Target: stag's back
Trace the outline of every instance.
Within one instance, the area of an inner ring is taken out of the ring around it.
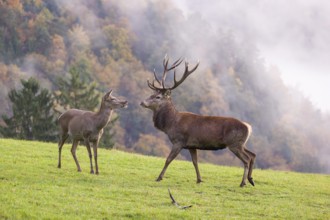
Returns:
[[[180,113],[180,119],[178,122],[177,131],[182,130],[187,143],[187,146],[204,147],[212,148],[216,149],[220,149],[230,145],[237,144],[245,144],[250,134],[250,126],[246,123],[245,123],[233,118],[224,117],[208,116],[203,116],[190,113]]]

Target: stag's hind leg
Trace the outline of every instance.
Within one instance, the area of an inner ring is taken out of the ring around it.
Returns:
[[[243,162],[244,166],[244,171],[242,181],[240,185],[242,187],[244,187],[246,184],[246,180],[248,176],[248,173],[251,159],[248,153],[244,151],[244,147],[242,146],[231,146],[233,147],[228,147],[230,150],[231,151]]]
[[[77,140],[73,140],[72,149],[71,147],[71,152],[76,164],[78,172],[81,172],[81,169],[78,161],[76,155],[76,150],[79,143],[79,141]]]
[[[58,168],[61,168],[61,154],[62,148],[65,142],[69,135],[66,133],[65,134],[61,134],[60,137],[58,145],[59,153],[58,164]]]
[[[202,182],[198,166],[197,154],[197,150],[195,149],[189,149],[190,154],[192,159],[193,165],[194,165],[197,177],[197,183],[198,183]]]
[[[250,183],[250,184],[254,186],[255,185],[252,177],[252,173],[254,164],[256,158],[256,154],[245,148],[244,150],[248,153],[251,159],[249,166],[248,179],[248,180]]]

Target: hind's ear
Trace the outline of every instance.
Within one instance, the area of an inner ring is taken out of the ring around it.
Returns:
[[[112,91],[112,88],[111,90],[107,92],[104,96],[105,100],[106,99],[111,95]]]

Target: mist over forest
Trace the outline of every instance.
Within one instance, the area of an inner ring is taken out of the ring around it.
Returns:
[[[8,98],[8,91],[21,88],[20,79],[35,77],[43,87],[54,93],[59,90],[58,80],[70,78],[69,69],[73,66],[77,66],[86,73],[89,81],[97,83],[99,92],[105,93],[111,87],[116,95],[127,98],[129,104],[127,109],[115,113],[120,117],[114,124],[116,148],[148,155],[167,156],[171,147],[166,136],[154,128],[152,120],[152,112],[140,107],[139,103],[152,93],[147,84],[147,79],[152,79],[154,68],[158,74],[162,72],[162,61],[166,53],[170,57],[170,61],[183,57],[193,66],[196,62],[200,62],[198,69],[190,76],[172,94],[172,99],[178,110],[194,112],[198,114],[236,117],[251,124],[254,130],[247,147],[257,154],[256,167],[264,169],[292,170],[302,172],[330,173],[330,134],[330,115],[319,110],[298,90],[283,83],[280,70],[275,66],[266,66],[264,58],[260,54],[258,46],[265,40],[252,33],[257,30],[235,21],[235,15],[228,15],[228,7],[235,7],[223,1],[206,1],[217,11],[207,15],[198,1],[181,1],[147,0],[126,1],[104,0],[89,1],[85,0],[14,0],[0,2],[0,90],[0,114],[12,114],[11,104]],[[199,151],[199,160],[217,164],[241,166],[241,162],[228,150],[214,151]],[[191,160],[188,152],[182,152],[179,158]],[[253,11],[253,2],[260,2],[256,0],[249,3],[248,9]],[[232,4],[243,4],[242,1],[232,1]],[[222,16],[211,17],[216,13]],[[261,23],[255,17],[257,25]],[[54,151],[58,147],[54,142]],[[0,125],[5,126],[3,121]],[[183,71],[179,68],[177,72]]]

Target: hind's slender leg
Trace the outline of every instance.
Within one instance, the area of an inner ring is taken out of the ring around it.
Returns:
[[[98,175],[99,174],[98,167],[97,157],[98,155],[97,156],[98,141],[94,142],[93,143],[93,150],[94,154],[95,166],[96,173],[94,173]]]
[[[65,142],[68,137],[68,134],[67,133],[65,134],[60,135],[60,139],[58,145],[59,153],[58,164],[58,168],[61,168],[61,154],[62,148]]]
[[[92,159],[92,154],[89,140],[85,140],[86,147],[89,155],[90,163],[90,173],[93,174],[94,174],[93,166]]]
[[[71,152],[76,164],[78,171],[79,172],[81,172],[81,169],[78,161],[76,155],[76,150],[79,143],[79,141],[77,140],[73,140],[72,149],[71,147]]]

